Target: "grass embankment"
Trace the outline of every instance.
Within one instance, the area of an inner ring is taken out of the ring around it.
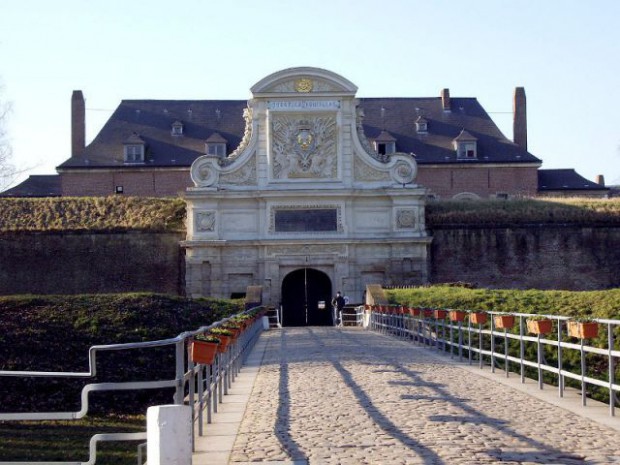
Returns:
[[[155,340],[173,337],[184,331],[196,329],[242,310],[242,301],[222,301],[210,299],[188,300],[172,296],[152,294],[120,294],[122,295],[34,296],[0,297],[0,370],[88,371],[88,348],[93,345]],[[88,439],[95,433],[145,431],[144,416],[147,405],[171,403],[172,389],[113,393],[107,392],[91,394],[88,418],[75,422],[0,422],[0,461],[65,460],[88,460]],[[101,352],[97,358],[97,376],[72,380],[28,378],[2,378],[0,385],[0,403],[2,411],[78,411],[80,406],[80,391],[85,383],[174,378],[174,347],[154,349],[138,349],[120,352]],[[102,444],[98,464],[122,464],[136,463],[136,442]]]
[[[25,231],[55,232],[60,231],[115,231],[138,230],[159,232],[164,231],[176,231],[184,229],[185,203],[182,199],[152,198],[114,196],[112,197],[78,197],[19,199],[0,199],[0,232]]]
[[[0,232],[17,231],[118,231],[134,230],[157,231],[175,231],[184,229],[185,203],[182,199],[111,196],[107,197],[78,197],[27,199],[0,199]],[[530,199],[459,201],[433,201],[426,204],[426,223],[428,228],[447,226],[502,226],[533,224],[620,225],[620,199],[559,199]]]
[[[583,291],[577,292],[563,291],[473,289],[460,286],[437,285],[436,286],[402,289],[387,290],[386,292],[391,303],[414,306],[478,310],[488,310],[506,312],[529,313],[560,315],[583,318],[584,317],[620,319],[620,289],[616,289],[600,291]]]
[[[561,198],[545,199],[532,199],[494,200],[464,201],[438,201],[428,202],[426,206],[426,224],[428,228],[447,226],[484,226],[540,224],[601,225],[620,225],[620,199],[599,199]]]
[[[491,311],[568,316],[575,318],[591,318],[620,320],[620,289],[576,292],[564,291],[473,289],[460,286],[436,285],[428,287],[386,290],[390,303],[411,306],[452,309]],[[608,382],[608,357],[592,353],[586,355],[587,375]],[[562,368],[577,374],[581,373],[579,351],[566,349],[563,351]],[[543,358],[547,364],[558,368],[558,352],[556,347],[544,345]],[[609,404],[609,394],[606,389],[588,385],[587,390],[588,396]],[[587,341],[588,345],[607,349],[607,329],[603,325],[597,338]],[[525,342],[525,358],[534,363],[537,359],[537,343]],[[519,341],[511,340],[508,344],[509,354],[519,358],[520,348]],[[545,383],[557,385],[558,379],[556,375],[546,372],[542,375]],[[616,326],[614,340],[614,348],[620,351],[620,328]],[[503,338],[495,338],[497,352],[503,353]],[[537,380],[537,372],[531,368],[526,368],[526,376]],[[566,378],[566,385],[580,389],[580,383]],[[483,338],[483,348],[490,351],[490,338]],[[564,330],[563,340],[575,342]],[[478,343],[478,336],[474,334],[471,341],[475,347]],[[620,366],[616,366],[616,380],[620,375]],[[519,334],[518,324],[510,332]],[[518,365],[511,366],[512,371],[518,371]],[[616,403],[620,408],[620,399]]]

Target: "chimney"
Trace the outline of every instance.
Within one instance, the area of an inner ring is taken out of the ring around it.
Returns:
[[[514,112],[513,127],[513,141],[518,145],[525,150],[527,150],[527,124],[526,101],[525,91],[523,87],[516,87],[514,95],[514,104],[513,108]]]
[[[80,157],[84,151],[85,145],[85,101],[81,90],[74,90],[71,99],[71,157]]]
[[[603,175],[601,174],[600,174],[596,176],[596,183],[602,186],[605,186],[605,180]]]
[[[451,108],[450,93],[448,88],[444,88],[441,92],[442,106],[443,110],[448,112],[451,111]]]

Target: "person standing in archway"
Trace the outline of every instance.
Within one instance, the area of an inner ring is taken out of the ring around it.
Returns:
[[[345,304],[345,301],[340,291],[337,291],[336,296],[332,299],[333,321],[334,326],[342,326],[342,310]]]

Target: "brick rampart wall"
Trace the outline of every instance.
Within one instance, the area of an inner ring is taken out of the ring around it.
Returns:
[[[111,171],[66,172],[61,174],[62,196],[104,196],[116,194],[116,186],[123,186],[123,195],[155,197],[176,196],[184,192],[187,187],[193,186],[189,173],[189,168],[176,170],[161,170]]]
[[[482,287],[498,288],[586,290],[606,289],[620,286],[620,228],[603,227],[534,226],[530,227],[435,229],[432,234],[430,274],[432,283],[461,281],[475,283]]]
[[[21,233],[0,235],[0,295],[21,294],[60,294],[107,293],[145,291],[177,294],[184,292],[184,256],[178,242],[184,238],[184,233],[149,233],[132,232],[112,234],[74,233]]]

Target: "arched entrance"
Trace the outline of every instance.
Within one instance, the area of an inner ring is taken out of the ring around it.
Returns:
[[[326,274],[318,270],[310,268],[303,268],[289,273],[282,282],[282,326],[324,326],[332,324],[330,303],[332,291],[331,281]],[[319,308],[319,302],[324,302],[324,308]]]

